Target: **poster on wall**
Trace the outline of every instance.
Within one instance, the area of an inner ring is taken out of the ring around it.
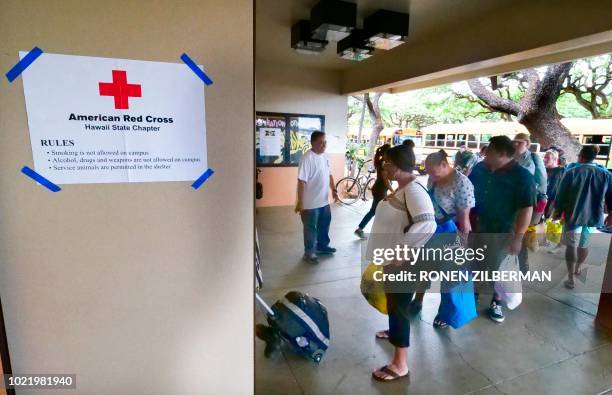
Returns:
[[[103,183],[172,181],[191,181],[197,179],[207,167],[204,88],[201,81],[185,64],[52,54],[45,53],[23,73],[24,92],[35,170],[57,184]],[[21,59],[28,53],[20,52]]]
[[[310,137],[313,131],[325,131],[325,116],[321,115],[263,112],[257,112],[255,123],[256,159],[257,166],[298,166],[300,159],[310,148]],[[275,130],[272,135],[270,130]]]
[[[290,120],[291,142],[290,159],[291,163],[299,163],[301,158],[310,148],[310,135],[315,131],[323,131],[323,121],[321,117],[315,116],[294,116],[289,118]]]
[[[260,147],[260,156],[280,156],[282,152],[281,129],[279,128],[261,128],[259,141]]]
[[[279,165],[283,163],[286,155],[285,150],[286,138],[286,121],[285,117],[279,116],[263,116],[258,113],[256,119],[255,127],[256,155],[258,165]],[[269,136],[272,129],[274,132],[274,136]]]

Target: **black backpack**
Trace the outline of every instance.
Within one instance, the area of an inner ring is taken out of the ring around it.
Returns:
[[[256,199],[261,199],[263,196],[263,185],[262,183],[258,181],[258,178],[259,174],[261,171],[262,170],[258,169],[256,171],[256,191],[255,189],[256,195]]]

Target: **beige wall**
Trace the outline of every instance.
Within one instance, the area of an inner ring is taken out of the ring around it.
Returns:
[[[9,85],[3,76],[0,98],[0,286],[14,373],[76,373],[78,389],[67,394],[245,394],[253,392],[252,268],[253,202],[253,65],[252,61],[253,21],[252,1],[246,0],[205,1],[146,0],[46,1],[4,0],[0,13],[0,69],[6,72],[18,59],[18,51],[40,46],[45,52],[182,63],[178,57],[184,51],[204,67],[215,83],[206,89],[206,112],[209,165],[216,173],[196,192],[185,182],[66,185],[60,193],[51,193],[18,172],[23,165],[33,166],[21,78]]]
[[[280,167],[276,168],[270,167],[261,167],[262,172],[259,176],[259,181],[264,187],[264,194],[263,198],[256,201],[258,207],[284,206],[291,205],[295,205],[297,200],[296,196],[297,180],[297,167]],[[345,166],[345,157],[344,153],[328,153],[331,164],[331,172],[336,182],[344,176]]]
[[[385,52],[380,51],[373,57],[346,71],[343,77],[343,93],[395,88],[399,91],[422,88],[482,76],[498,74],[533,66],[564,61],[609,52],[612,48],[612,7],[609,0],[513,0],[489,13],[475,17],[458,28],[440,25],[438,31],[417,40],[408,39],[407,43],[391,51]],[[444,12],[453,13],[455,8],[449,5]],[[523,53],[540,47],[542,50]],[[566,41],[568,45],[555,45]],[[594,35],[590,40],[583,38]]]
[[[341,84],[341,72],[311,68],[302,68],[290,65],[270,63],[259,59],[256,63],[256,100],[255,105],[257,111],[325,115],[325,129],[328,143],[327,152],[332,163],[332,172],[337,181],[343,175],[347,125],[347,98],[339,93]],[[279,206],[295,204],[295,197],[297,174],[297,167],[261,167],[260,181],[264,186],[264,198],[257,201],[257,206]]]

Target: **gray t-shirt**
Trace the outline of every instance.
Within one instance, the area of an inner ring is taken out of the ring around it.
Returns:
[[[437,220],[442,220],[444,216],[440,207],[451,217],[454,218],[459,210],[467,208],[475,207],[474,188],[468,177],[455,170],[453,180],[445,185],[439,186],[431,185],[429,189],[434,191],[434,200],[435,215]]]

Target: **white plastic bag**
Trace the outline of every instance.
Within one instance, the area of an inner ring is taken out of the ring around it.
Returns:
[[[509,272],[507,273],[500,273],[505,277],[517,278],[516,280],[500,281],[495,282],[494,287],[495,292],[497,293],[506,304],[508,308],[512,310],[519,306],[522,301],[522,286],[520,278],[520,272],[518,256],[508,254],[501,263],[498,270],[501,272]]]

